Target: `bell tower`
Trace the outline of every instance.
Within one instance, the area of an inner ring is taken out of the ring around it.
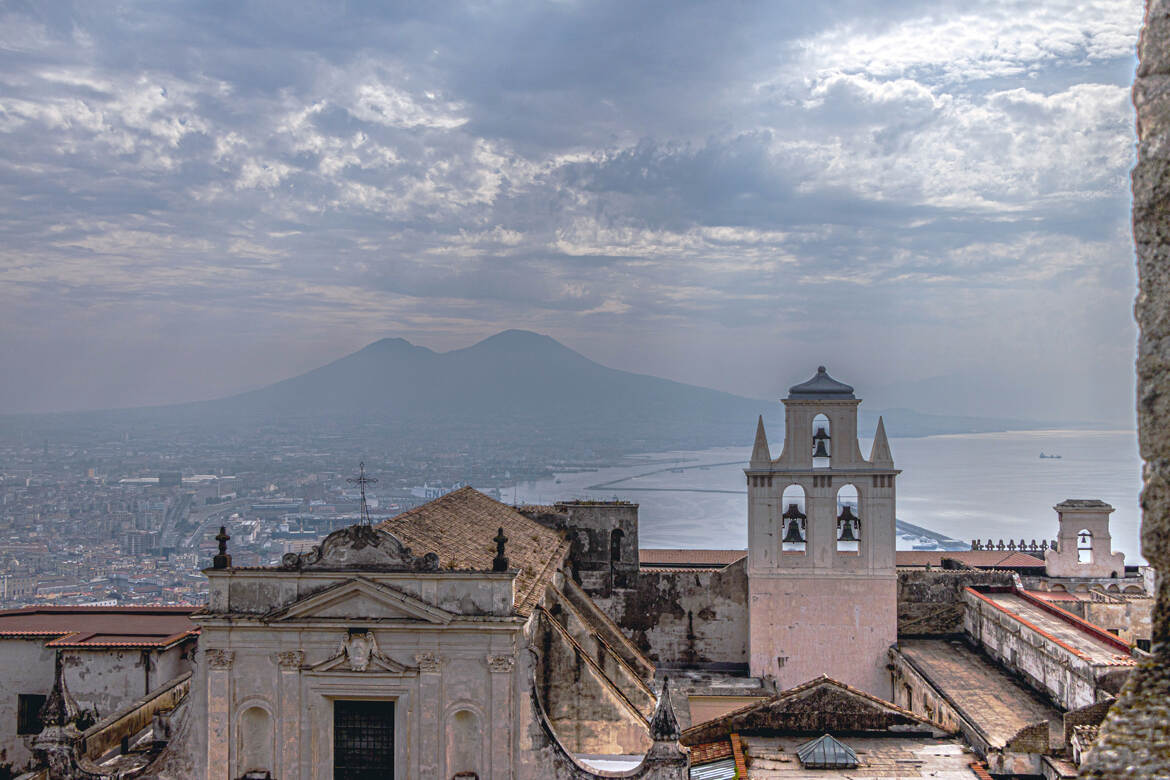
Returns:
[[[791,387],[785,400],[785,437],[780,456],[772,459],[761,417],[749,467],[745,471],[748,488],[748,554],[750,671],[753,676],[772,676],[781,690],[824,674],[888,700],[891,694],[886,651],[897,639],[895,551],[895,469],[883,423],[879,418],[869,459],[862,456],[857,439],[858,400],[850,386],[833,379],[822,365],[812,379]]]

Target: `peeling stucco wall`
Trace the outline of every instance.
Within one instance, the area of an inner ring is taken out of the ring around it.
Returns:
[[[980,586],[1011,587],[1015,574],[1006,571],[958,570],[934,570],[930,571],[899,571],[897,591],[898,617],[898,637],[959,635],[963,633],[963,620],[965,605],[963,594],[965,587]]]
[[[593,594],[594,600],[626,633],[643,652],[660,666],[707,664],[729,664],[746,665],[748,661],[748,627],[746,559],[717,571],[681,572],[642,570],[636,581],[636,587],[614,591],[609,596]]]
[[[1134,312],[1140,329],[1137,364],[1137,391],[1140,452],[1144,460],[1142,553],[1158,573],[1153,628],[1153,654],[1129,680],[1118,702],[1102,726],[1099,743],[1090,753],[1081,776],[1097,778],[1169,778],[1170,774],[1170,581],[1166,574],[1170,569],[1170,0],[1147,0],[1145,23],[1139,47],[1140,61],[1132,94],[1137,112],[1138,161],[1133,173],[1133,222],[1137,256],[1139,291]]]
[[[538,616],[535,644],[539,659],[536,672],[539,697],[545,709],[549,723],[564,747],[574,753],[599,754],[635,754],[645,752],[650,746],[646,716],[642,711],[642,696],[633,702],[607,677],[601,667],[572,637],[567,629],[557,629],[565,614],[551,611]]]

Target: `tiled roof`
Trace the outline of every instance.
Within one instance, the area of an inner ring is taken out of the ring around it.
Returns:
[[[1075,602],[1083,600],[1075,594],[1061,591],[1051,591],[1027,590],[1028,593],[1036,597],[1050,601],[1056,601]]]
[[[1043,559],[1023,552],[1004,550],[931,551],[914,550],[912,551],[896,551],[896,565],[902,567],[931,566],[936,567],[941,566],[942,558],[951,558],[971,566],[979,568],[1030,567],[1042,567],[1046,564]]]
[[[690,746],[690,758],[692,766],[730,757],[732,756],[732,746],[730,740],[723,740]]]
[[[1044,561],[1036,556],[1016,551],[995,551],[991,550],[967,551],[915,551],[896,551],[896,565],[903,567],[940,567],[944,558],[952,558],[978,568],[1029,567],[1044,567]],[[697,568],[723,568],[747,556],[746,550],[692,549],[640,549],[639,554],[640,563],[643,567],[680,569]]]
[[[562,562],[570,545],[561,532],[547,528],[510,507],[494,500],[470,487],[464,487],[385,521],[377,526],[394,535],[417,555],[433,552],[439,556],[440,567],[484,571],[491,570],[496,551],[493,539],[501,526],[507,539],[505,552],[511,569],[518,569],[514,605],[519,614],[529,615],[542,596],[545,587]]]
[[[30,637],[45,637],[49,647],[165,647],[198,631],[188,616],[198,608],[193,606],[183,607],[38,607],[0,611],[0,638]]]
[[[747,550],[689,549],[639,549],[639,559],[641,566],[666,567],[723,567],[733,563],[747,556]]]

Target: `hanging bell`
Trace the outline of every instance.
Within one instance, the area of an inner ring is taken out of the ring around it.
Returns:
[[[786,532],[782,541],[787,544],[804,544],[805,540],[799,528],[799,521],[794,519],[788,523]]]
[[[1090,545],[1091,541],[1090,535],[1086,532],[1082,532],[1078,538],[1078,542],[1080,546],[1086,547]]]
[[[813,455],[814,458],[828,458],[829,454],[824,440],[820,440],[816,442],[816,446]]]
[[[860,520],[853,514],[851,506],[847,504],[842,509],[837,519],[838,528],[842,529],[839,537],[839,541],[855,542],[860,540],[854,534],[854,524],[859,529]]]

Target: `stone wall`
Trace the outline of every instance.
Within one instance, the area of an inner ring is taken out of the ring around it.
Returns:
[[[963,621],[965,606],[963,592],[966,587],[979,586],[1011,587],[1015,576],[1011,571],[959,570],[899,571],[897,591],[898,617],[898,633],[899,637],[960,635],[964,632]]]
[[[1138,262],[1139,291],[1135,311],[1140,330],[1137,365],[1137,391],[1140,452],[1144,460],[1142,554],[1158,572],[1153,630],[1153,654],[1130,680],[1102,727],[1100,742],[1090,753],[1082,776],[1097,778],[1170,778],[1170,577],[1165,576],[1170,569],[1170,0],[1147,0],[1146,16],[1139,49],[1140,62],[1132,96],[1137,110],[1138,162],[1133,173],[1133,220]]]
[[[645,752],[650,746],[647,728],[653,705],[653,696],[629,684],[617,686],[606,674],[602,665],[581,645],[560,621],[572,622],[571,616],[542,611],[537,617],[535,643],[539,659],[536,670],[537,692],[547,715],[547,721],[565,748],[574,753],[597,754],[636,754]]]
[[[948,731],[953,733],[961,731],[965,726],[960,715],[954,708],[907,660],[897,648],[891,648],[889,652],[893,679],[893,703],[939,725]]]
[[[727,665],[747,666],[748,657],[747,579],[744,559],[721,570],[689,572],[642,570],[637,578],[635,587],[615,590],[610,594],[592,593],[593,600],[633,641],[646,656],[660,666]]]
[[[1071,710],[1087,706],[1115,694],[1132,670],[1131,666],[1099,666],[1065,646],[1057,643],[1019,618],[986,604],[976,594],[966,592],[965,626],[966,633],[988,655],[1010,672],[1019,676],[1036,690],[1044,693],[1062,709]]]

